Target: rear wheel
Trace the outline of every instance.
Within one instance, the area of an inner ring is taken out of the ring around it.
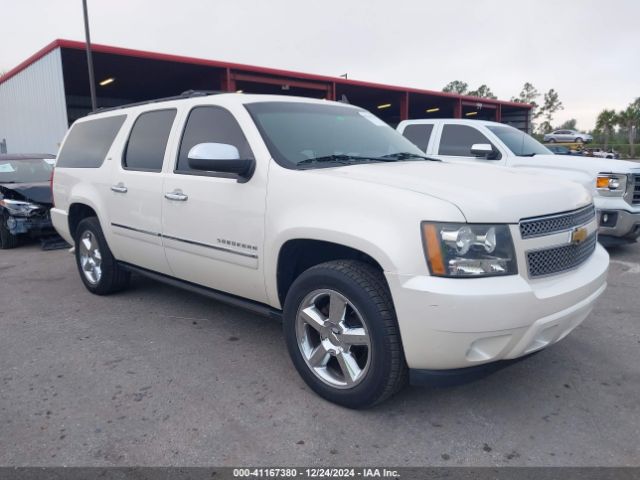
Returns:
[[[330,401],[351,408],[362,408],[371,406],[384,400],[400,389],[406,383],[407,371],[399,331],[389,291],[381,272],[362,262],[346,260],[328,262],[311,268],[299,276],[291,287],[285,301],[284,316],[284,333],[289,353],[296,368],[307,384],[319,395]]]
[[[584,141],[581,137],[577,137],[575,140],[575,143],[584,143]]]
[[[92,293],[99,295],[106,295],[122,290],[128,286],[130,278],[130,273],[120,267],[110,251],[105,239],[97,217],[90,217],[81,221],[77,227],[75,239],[75,258],[80,276],[86,288]]]
[[[556,143],[556,142],[555,138],[550,138],[549,141],[549,143]]]
[[[8,215],[0,215],[0,249],[11,249],[16,247],[19,243],[19,239],[17,235],[13,235],[8,229],[7,225]]]

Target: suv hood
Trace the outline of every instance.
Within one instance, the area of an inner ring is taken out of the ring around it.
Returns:
[[[52,197],[49,182],[40,182],[38,183],[0,183],[0,194],[5,198],[22,201],[28,201],[47,206],[52,206]]]
[[[576,183],[538,174],[534,175],[519,172],[505,167],[425,161],[402,161],[390,163],[376,163],[310,170],[316,175],[340,177],[359,181],[372,183],[420,193],[446,201],[458,207],[469,223],[517,223],[520,219],[577,209],[591,202],[591,196],[585,188]]]

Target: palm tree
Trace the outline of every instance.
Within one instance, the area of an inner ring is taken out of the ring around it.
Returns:
[[[604,149],[607,150],[610,136],[614,134],[615,130],[615,127],[618,122],[617,115],[614,110],[606,110],[601,111],[597,118],[596,128],[604,133]]]
[[[635,130],[640,128],[640,108],[636,105],[640,103],[637,101],[631,104],[617,115],[617,123],[627,131],[630,148],[630,156],[635,157],[635,147],[634,143],[635,137]]]

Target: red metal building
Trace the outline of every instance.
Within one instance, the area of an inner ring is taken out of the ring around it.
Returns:
[[[99,108],[176,95],[187,90],[199,90],[240,91],[250,93],[286,94],[334,100],[346,99],[349,103],[368,109],[392,125],[409,118],[462,117],[500,121],[528,131],[531,105],[459,95],[429,90],[386,85],[362,81],[210,60],[158,53],[94,44],[92,48],[97,86],[97,100]],[[0,78],[0,143],[7,134],[1,130],[7,121],[5,104],[17,104],[7,99],[7,92],[14,96],[34,94],[20,87],[20,77],[29,77],[28,72],[44,59],[55,57],[45,74],[62,84],[49,95],[59,97],[62,90],[63,99],[51,97],[50,102],[64,103],[64,112],[67,126],[90,111],[90,95],[84,42],[55,40]]]

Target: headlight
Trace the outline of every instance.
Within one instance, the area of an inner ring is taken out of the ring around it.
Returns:
[[[602,196],[623,196],[626,191],[627,181],[627,176],[623,174],[599,174],[596,180],[596,189]]]
[[[11,215],[20,216],[29,216],[36,211],[44,208],[40,205],[38,205],[33,203],[8,199],[0,199],[0,205],[4,207],[8,210]]]
[[[481,277],[517,274],[517,266],[511,234],[507,225],[459,224],[422,222],[423,244],[428,265],[432,275],[444,277]]]

